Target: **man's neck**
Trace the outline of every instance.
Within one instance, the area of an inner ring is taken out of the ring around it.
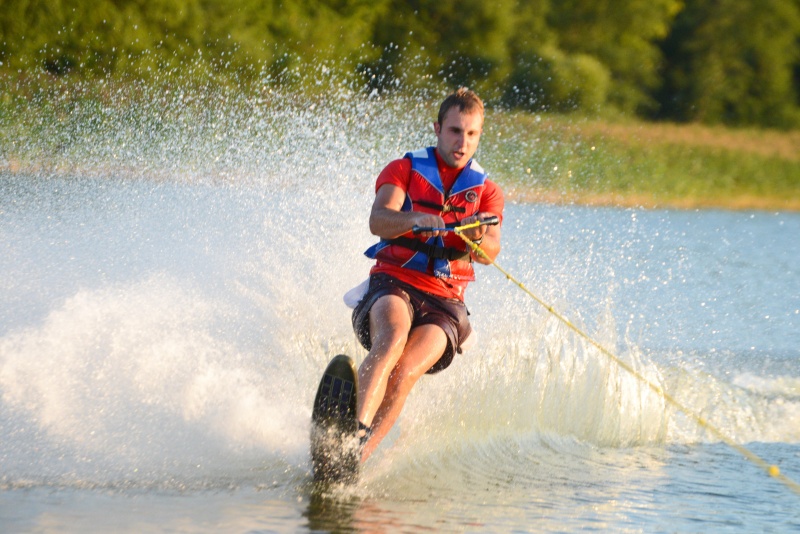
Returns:
[[[455,168],[448,165],[441,157],[436,149],[434,150],[437,161],[437,167],[439,171],[441,181],[445,191],[449,191],[452,188],[453,184],[459,175],[463,168]]]

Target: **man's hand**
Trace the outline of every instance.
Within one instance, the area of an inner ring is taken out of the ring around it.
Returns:
[[[468,229],[463,231],[462,235],[470,240],[474,243],[479,244],[483,254],[472,253],[473,260],[482,264],[488,264],[492,262],[500,251],[500,239],[501,231],[499,225],[482,225],[477,227]],[[496,215],[486,212],[480,212],[475,215],[465,218],[460,221],[460,225],[464,225],[480,221],[484,221]]]
[[[385,239],[391,239],[410,231],[415,226],[437,228],[443,228],[445,224],[441,216],[412,211],[408,212],[400,211],[407,195],[402,189],[392,184],[384,184],[378,191],[372,207],[369,221],[370,229],[373,234]],[[443,232],[422,232],[418,234],[427,237],[439,235]]]
[[[430,228],[445,228],[445,221],[439,216],[433,214],[429,214],[418,212],[407,212],[413,223],[411,227]],[[426,237],[442,235],[444,232],[439,231],[431,232],[422,232],[422,231],[417,234]]]
[[[489,226],[484,225],[462,231],[463,235],[472,241],[480,240],[488,230]],[[459,224],[462,225],[467,225],[476,222],[485,220],[491,217],[491,214],[484,212],[480,212],[472,216],[462,219]]]

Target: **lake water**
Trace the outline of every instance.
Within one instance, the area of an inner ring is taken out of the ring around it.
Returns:
[[[366,225],[375,175],[388,159],[433,140],[417,120],[360,100],[320,113],[299,105],[230,106],[209,110],[195,122],[177,112],[162,121],[145,111],[125,122],[108,110],[76,111],[0,152],[0,526],[8,532],[73,532],[520,531],[788,531],[800,529],[800,495],[790,484],[800,479],[800,215],[787,213],[651,210],[508,204],[499,265],[637,372],[633,376],[573,332],[493,267],[483,267],[466,297],[479,342],[446,372],[420,380],[396,428],[366,465],[358,487],[314,493],[307,450],[311,404],[320,373],[331,356],[343,352],[362,360],[341,295],[365,277],[371,263],[360,253],[373,242]],[[697,423],[696,415],[788,477],[782,482]],[[688,414],[644,384],[642,378],[666,391]],[[389,125],[384,133],[368,126],[372,120]],[[33,156],[13,162],[14,151]]]

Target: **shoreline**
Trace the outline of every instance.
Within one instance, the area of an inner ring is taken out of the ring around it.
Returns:
[[[656,193],[584,192],[567,192],[538,188],[524,188],[506,185],[504,190],[507,201],[526,203],[539,203],[555,205],[578,205],[598,207],[636,208],[649,210],[668,209],[684,210],[717,209],[733,211],[800,212],[800,198],[777,198],[764,196],[742,195],[725,198],[702,198],[698,197],[670,198],[660,198]],[[0,163],[0,175],[5,174],[13,175],[46,173],[53,175],[69,175],[79,170],[76,166],[52,164],[24,165],[15,157]],[[100,174],[108,175],[113,172],[106,167]],[[122,174],[126,174],[126,169],[115,169]],[[136,173],[131,169],[127,169],[127,174]],[[89,173],[97,174],[96,169]]]
[[[560,206],[573,205],[616,208],[635,208],[649,210],[669,209],[682,210],[712,210],[782,212],[800,213],[800,198],[789,198],[777,199],[773,197],[762,197],[751,195],[743,195],[727,198],[700,198],[696,197],[674,198],[659,198],[655,193],[585,192],[573,192],[569,193],[548,189],[524,189],[517,186],[507,186],[503,187],[507,201],[523,203],[556,205]],[[17,159],[0,163],[0,174],[17,175],[27,174],[34,175],[43,173],[64,176],[77,172],[78,168],[65,165],[60,166],[34,165],[25,167]],[[108,168],[99,174],[113,174]],[[121,174],[126,174],[124,169],[116,169]],[[127,169],[128,174],[134,173],[131,169]],[[97,175],[96,171],[90,173]]]
[[[789,212],[795,213],[800,212],[800,199],[778,199],[745,195],[729,198],[674,198],[662,199],[653,194],[639,193],[630,194],[620,193],[594,193],[590,192],[572,193],[565,193],[549,190],[521,191],[514,189],[505,195],[507,200],[512,202],[549,204],[562,206],[573,205],[596,207],[636,208],[648,210],[670,209],[681,210],[717,210],[740,211]]]

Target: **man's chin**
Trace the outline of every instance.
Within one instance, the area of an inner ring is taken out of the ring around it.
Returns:
[[[455,155],[451,155],[449,163],[451,167],[460,168],[467,164],[468,159],[463,155],[458,156],[454,154]]]

